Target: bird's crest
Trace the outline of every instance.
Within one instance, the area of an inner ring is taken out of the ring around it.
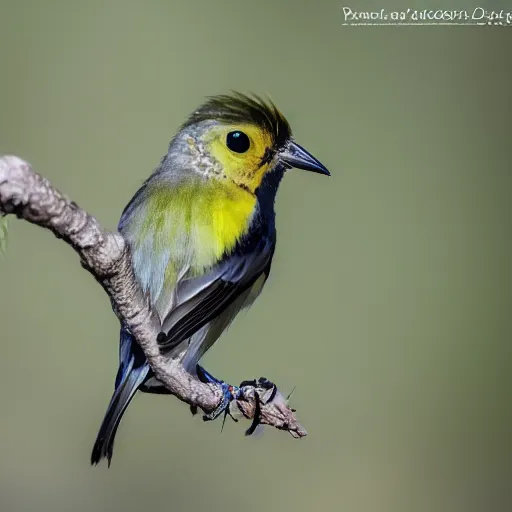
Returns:
[[[198,122],[209,120],[215,120],[224,123],[252,123],[271,135],[274,148],[281,148],[291,136],[291,128],[285,117],[270,99],[266,100],[254,94],[250,96],[237,92],[233,92],[229,94],[212,96],[192,114],[182,126],[184,128]]]

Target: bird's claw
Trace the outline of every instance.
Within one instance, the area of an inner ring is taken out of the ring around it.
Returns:
[[[242,381],[239,386],[232,386],[216,378],[199,365],[196,365],[196,372],[199,380],[204,383],[208,383],[220,385],[223,393],[221,401],[215,409],[203,416],[203,421],[210,421],[214,420],[224,413],[223,427],[228,414],[235,422],[239,421],[230,413],[230,406],[233,400],[246,400],[243,388],[248,387],[252,387],[254,391],[255,408],[252,423],[245,433],[246,437],[252,435],[261,421],[261,406],[269,403],[273,401],[277,392],[277,386],[269,380],[264,377],[257,379]],[[263,402],[257,390],[258,388],[266,391],[270,391],[270,395]],[[197,413],[197,408],[191,408],[192,414]]]
[[[221,401],[215,409],[209,413],[205,414],[203,417],[203,421],[210,421],[214,420],[224,412],[225,415],[224,420],[228,414],[236,421],[238,421],[230,414],[229,407],[233,400],[240,398],[241,394],[240,387],[230,385],[216,378],[199,365],[196,365],[196,372],[200,381],[204,383],[213,383],[221,386],[223,392]]]
[[[238,386],[241,388],[249,386],[254,388],[255,408],[254,411],[253,420],[250,427],[246,430],[245,435],[248,436],[252,435],[255,431],[257,427],[261,422],[261,403],[267,404],[273,401],[277,392],[277,386],[265,377],[260,377],[258,380],[244,381]],[[267,390],[271,390],[270,396],[263,403],[256,388]],[[243,397],[243,392],[240,393]]]
[[[246,430],[245,435],[248,436],[253,435],[256,429],[261,422],[261,409],[259,393],[256,391],[254,391],[255,403],[255,408],[252,422],[249,428]]]
[[[259,388],[263,389],[267,391],[271,390],[270,396],[265,400],[265,403],[269,403],[273,401],[276,395],[277,391],[277,386],[271,381],[264,377],[260,377],[257,381],[256,379],[242,381],[239,386],[240,388],[247,387]]]

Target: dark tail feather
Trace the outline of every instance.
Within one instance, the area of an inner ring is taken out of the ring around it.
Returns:
[[[133,369],[133,358],[113,394],[96,439],[91,456],[91,465],[97,465],[103,458],[107,458],[109,467],[112,459],[114,441],[118,426],[125,411],[135,393],[146,377],[149,368],[147,364]]]

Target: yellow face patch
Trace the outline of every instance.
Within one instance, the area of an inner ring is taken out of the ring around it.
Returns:
[[[253,193],[257,189],[269,167],[269,163],[263,160],[272,146],[272,139],[269,133],[252,124],[239,124],[237,125],[224,125],[216,126],[209,131],[203,140],[209,152],[220,164],[224,175],[235,183],[247,189]],[[227,145],[228,135],[232,132],[240,132],[249,139],[249,148],[243,152],[232,151]]]

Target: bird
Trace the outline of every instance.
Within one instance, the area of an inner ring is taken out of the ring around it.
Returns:
[[[233,92],[206,98],[203,104],[190,115],[170,142],[167,153],[126,206],[119,221],[118,230],[127,242],[135,277],[161,322],[161,332],[157,340],[162,354],[180,358],[185,369],[192,375],[206,381],[222,383],[198,364],[201,358],[213,345],[241,310],[251,305],[260,293],[269,275],[276,244],[276,232],[274,204],[278,187],[286,171],[295,168],[330,176],[326,167],[295,141],[288,120],[271,100],[257,95]],[[126,325],[121,324],[118,367],[113,394],[97,436],[91,455],[91,464],[96,465],[105,457],[111,465],[115,437],[121,418],[137,390],[148,393],[170,394],[155,377],[144,354]],[[227,405],[224,401],[209,417],[217,417]]]

